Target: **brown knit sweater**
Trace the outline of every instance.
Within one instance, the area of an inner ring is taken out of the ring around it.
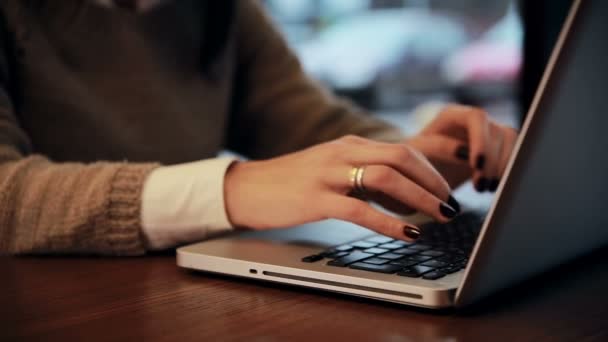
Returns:
[[[231,149],[252,158],[265,158],[296,150],[350,133],[387,140],[400,138],[398,132],[386,124],[363,114],[351,105],[333,97],[304,75],[298,62],[258,4],[250,1],[237,1],[236,17],[225,50],[211,68],[212,78],[201,71],[203,2],[196,0],[176,0],[144,14],[98,7],[85,0],[38,1],[2,0],[0,4],[0,253],[84,253],[122,255],[142,254],[145,250],[140,227],[140,194],[146,175],[158,165],[179,163],[213,157],[222,149]]]

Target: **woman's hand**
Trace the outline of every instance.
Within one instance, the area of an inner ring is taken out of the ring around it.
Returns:
[[[229,219],[234,225],[256,229],[270,229],[291,226],[331,218],[345,220],[374,230],[382,234],[399,239],[414,240],[420,235],[420,230],[411,224],[377,210],[365,202],[349,195],[353,189],[349,176],[353,167],[365,166],[363,184],[367,192],[374,196],[381,195],[400,205],[426,214],[441,222],[447,222],[457,214],[458,205],[451,196],[451,190],[447,182],[422,154],[407,145],[380,143],[354,136],[347,136],[337,140],[312,147],[302,151],[267,160],[235,163],[227,171],[225,179],[225,204]]]
[[[490,120],[486,112],[478,108],[458,105],[449,105],[420,133],[412,138],[407,140],[406,144],[422,152],[448,181],[453,188],[472,177],[476,189],[480,192],[487,191],[495,191],[504,172],[517,138],[517,132],[512,128],[498,124]]]

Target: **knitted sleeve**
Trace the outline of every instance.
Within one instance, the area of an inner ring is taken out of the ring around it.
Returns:
[[[253,158],[270,157],[300,149],[349,134],[358,135],[374,139],[394,142],[401,141],[404,137],[396,128],[363,111],[344,99],[336,97],[306,75],[297,58],[257,1],[239,1],[236,25],[236,40],[235,45],[238,61],[236,72],[234,109],[231,119],[228,144],[230,148]]]
[[[144,248],[140,225],[140,194],[146,174],[158,165],[101,162],[87,165],[78,163],[54,163],[43,156],[33,154],[28,137],[20,127],[15,116],[14,104],[9,94],[13,81],[9,65],[7,36],[3,34],[0,26],[0,254],[65,253],[79,253],[113,255],[128,255],[143,254]]]
[[[11,145],[1,144],[0,149],[0,254],[67,253],[117,255],[135,255],[144,253],[143,239],[141,235],[140,214],[141,191],[144,178],[155,165],[149,164],[107,163],[103,162],[86,165],[75,163],[53,163],[41,156],[32,155],[24,158]],[[0,126],[6,126],[0,113]]]

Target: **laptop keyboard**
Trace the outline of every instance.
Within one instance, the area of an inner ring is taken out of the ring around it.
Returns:
[[[422,236],[414,243],[397,240],[381,235],[373,235],[361,240],[338,246],[333,247],[321,253],[305,257],[301,261],[310,263],[327,259],[326,265],[333,267],[347,267],[359,270],[397,275],[401,276],[434,280],[456,272],[466,267],[467,262],[484,219],[477,213],[464,213],[447,224],[429,223],[421,226]]]

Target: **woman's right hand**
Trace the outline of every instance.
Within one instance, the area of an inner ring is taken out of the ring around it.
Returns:
[[[345,137],[290,154],[272,159],[259,161],[239,162],[232,165],[226,173],[224,186],[226,211],[232,224],[238,227],[246,227],[257,230],[280,228],[332,218],[348,221],[368,228],[390,237],[412,241],[421,234],[418,227],[376,209],[364,201],[351,196],[353,188],[349,176],[353,167],[366,166],[363,181],[368,199],[379,199],[379,204],[388,203],[393,210],[396,203],[405,211],[409,209],[426,214],[441,222],[447,222],[457,214],[458,204],[451,196],[451,190],[447,182],[421,153],[403,144],[381,143],[354,136]]]

